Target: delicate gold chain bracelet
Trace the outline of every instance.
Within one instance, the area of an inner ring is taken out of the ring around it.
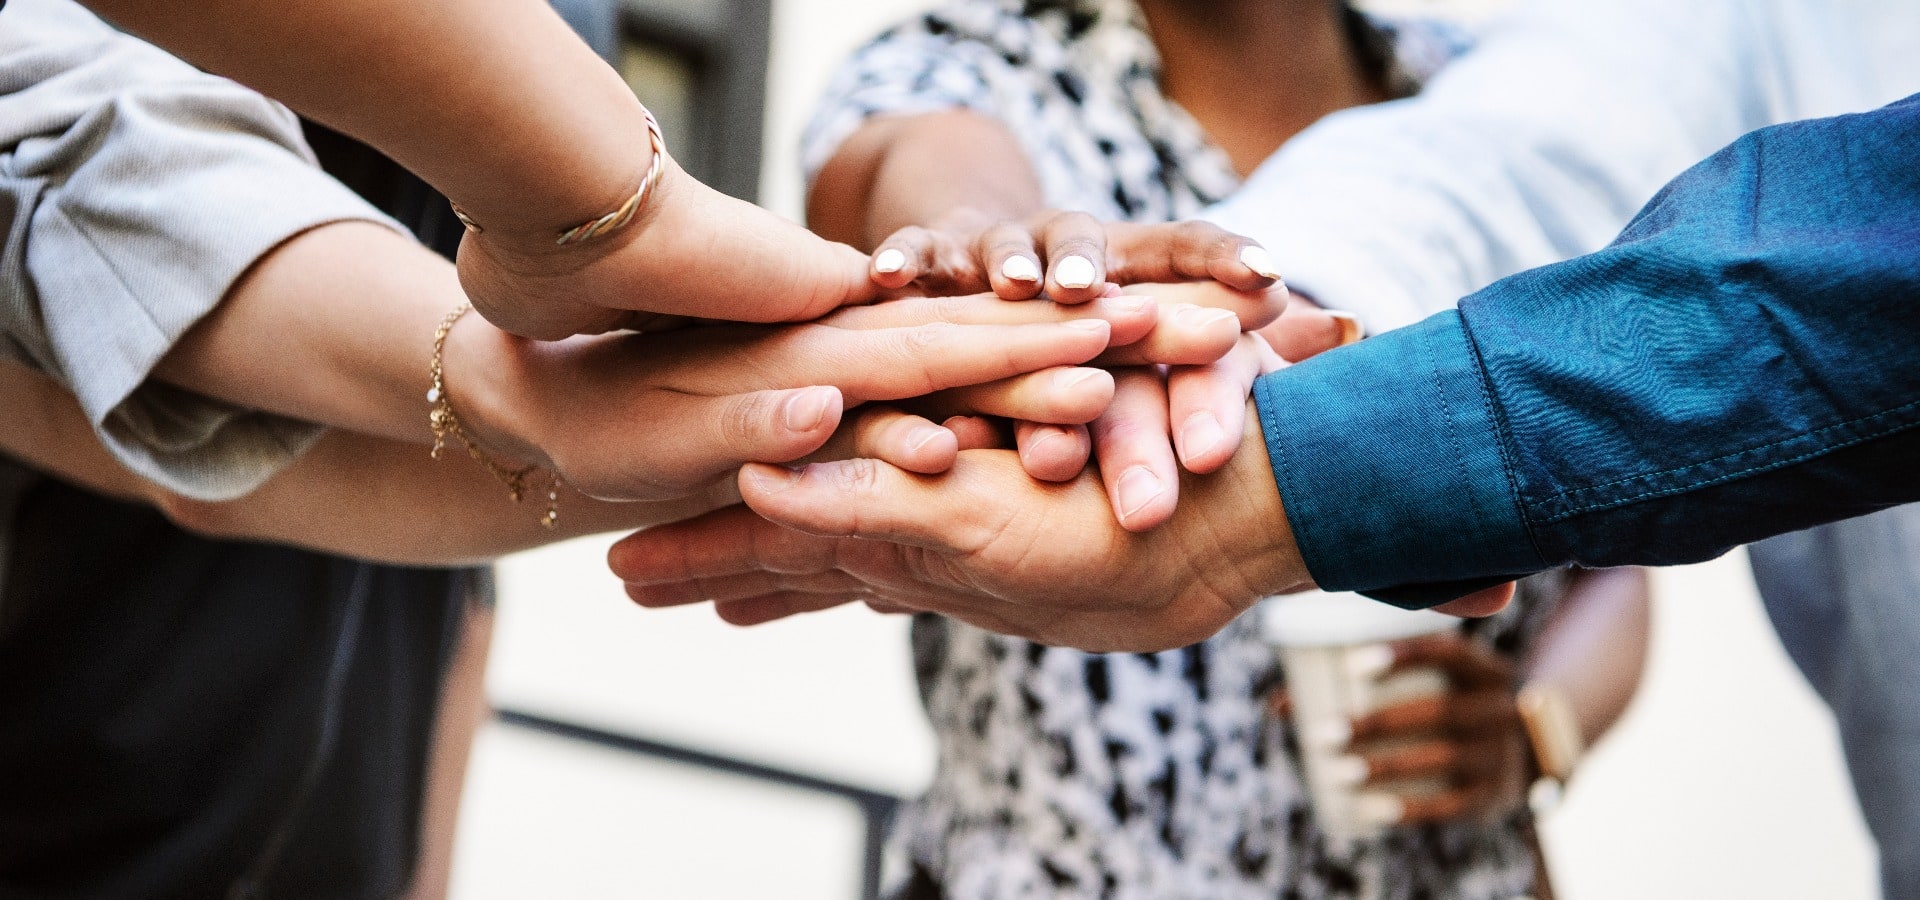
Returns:
[[[430,405],[428,422],[434,436],[431,457],[438,461],[449,436],[459,440],[471,458],[482,465],[507,488],[513,501],[517,503],[522,500],[530,476],[544,470],[533,464],[513,469],[501,464],[475,442],[463,428],[444,384],[443,359],[446,340],[454,324],[472,308],[469,302],[463,301],[443,318],[435,332],[429,370],[431,385],[426,397]],[[557,472],[548,471],[546,509],[540,524],[550,529],[556,526],[558,519],[559,491],[562,482]]]
[[[652,155],[650,164],[636,192],[618,208],[602,216],[562,231],[555,240],[555,244],[562,246],[583,242],[615,232],[631,223],[646,202],[657,183],[663,170],[666,153],[663,137],[658,123],[652,112],[643,108]],[[478,233],[485,229],[456,204],[453,204],[453,211],[460,222],[470,231]]]

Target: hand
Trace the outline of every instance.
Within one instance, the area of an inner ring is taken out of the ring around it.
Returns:
[[[1136,535],[1117,526],[1098,478],[1088,473],[1059,484],[1039,483],[1023,472],[1015,454],[1002,450],[963,450],[951,470],[939,476],[918,476],[870,459],[811,465],[796,472],[773,466],[745,466],[739,482],[748,508],[737,507],[632,535],[615,546],[608,561],[635,601],[651,607],[715,600],[727,620],[750,624],[857,599],[946,614],[998,632],[1094,651],[1149,651],[1184,646],[1212,635],[1262,596],[1308,586],[1262,446],[1244,448],[1214,476],[1188,476],[1180,486],[1190,500],[1160,529]],[[1259,446],[1258,431],[1249,430],[1243,440]]]
[[[1423,823],[1456,820],[1490,821],[1517,810],[1524,801],[1531,773],[1525,733],[1515,702],[1514,664],[1485,646],[1454,632],[1393,643],[1387,674],[1412,668],[1437,668],[1448,678],[1447,692],[1386,707],[1353,721],[1347,764],[1359,784],[1398,803],[1401,823]],[[1446,786],[1440,793],[1394,789],[1396,783],[1414,780],[1436,781]]]
[[[1106,479],[1117,521],[1130,530],[1140,531],[1156,527],[1172,515],[1177,504],[1177,465],[1199,475],[1215,471],[1228,462],[1239,443],[1228,437],[1242,431],[1248,398],[1256,377],[1357,339],[1357,324],[1345,315],[1324,310],[1308,301],[1295,297],[1282,316],[1256,334],[1226,334],[1235,342],[1225,354],[1196,364],[1116,370],[1116,400],[1092,427],[1091,448],[1105,473],[1117,473]],[[1074,446],[1052,437],[1057,428],[1036,428],[1020,435],[1023,460],[1036,476],[1057,481],[1078,472],[1086,450],[1076,459],[1067,458]],[[1141,286],[1126,289],[1148,291],[1162,301],[1164,323],[1168,303],[1216,307],[1221,295],[1235,293],[1213,282]],[[1163,341],[1194,347],[1217,337],[1196,335]],[[1130,348],[1114,348],[1096,362],[1135,361],[1124,356]],[[1026,433],[1039,433],[1051,440],[1049,446],[1030,445]],[[1279,341],[1289,353],[1275,354],[1268,341]],[[1278,289],[1280,302],[1287,302],[1283,287]],[[1136,346],[1153,344],[1154,334]]]
[[[447,387],[468,430],[489,450],[554,468],[574,489],[601,499],[658,500],[702,490],[748,461],[788,462],[814,454],[834,434],[846,408],[871,400],[891,400],[973,385],[964,399],[980,412],[1071,424],[1088,421],[1104,409],[1113,387],[1105,371],[1072,368],[1106,350],[1111,335],[1138,337],[1152,327],[1153,309],[1115,300],[1078,308],[1008,303],[984,295],[973,299],[908,300],[846,311],[816,323],[788,326],[703,326],[658,333],[585,337],[545,344],[512,338],[471,315],[454,326],[446,351]],[[940,471],[950,462],[958,444],[928,423],[895,418],[876,428],[875,441],[898,440],[888,459],[919,460],[916,471]]]
[[[495,232],[467,233],[458,254],[460,281],[476,310],[496,326],[516,335],[545,341],[647,325],[649,314],[756,323],[809,321],[845,305],[869,302],[880,294],[866,274],[867,258],[850,247],[821,239],[802,227],[700,184],[669,159],[653,192],[633,222],[619,231],[578,245],[555,246],[548,235],[511,237]]]
[[[1103,223],[1084,213],[1045,212],[1026,222],[999,222],[969,210],[956,210],[932,226],[903,228],[877,245],[872,261],[872,278],[878,285],[895,290],[913,285],[931,293],[968,293],[987,289],[1008,300],[1027,300],[1044,294],[1059,303],[1081,303],[1102,296],[1109,283],[1216,281],[1240,291],[1262,292],[1281,283],[1270,255],[1255,242],[1198,221],[1160,224]],[[1248,320],[1243,327],[1258,328],[1266,322]]]

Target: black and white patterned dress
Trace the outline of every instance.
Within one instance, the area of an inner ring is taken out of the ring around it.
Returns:
[[[1509,898],[1528,893],[1533,871],[1522,818],[1498,824],[1407,828],[1345,854],[1334,855],[1312,823],[1287,727],[1264,715],[1263,695],[1280,675],[1250,616],[1200,645],[1156,654],[1090,654],[1035,644],[924,615],[914,622],[915,661],[940,751],[929,793],[906,811],[895,834],[914,862],[955,900],[1058,897],[1220,900],[1240,898]],[[1159,92],[1157,53],[1131,0],[959,0],[883,33],[841,69],[808,133],[803,153],[810,177],[867,118],[966,108],[996,117],[1018,136],[1052,207],[1088,211],[1102,218],[1156,221],[1191,217],[1237,188],[1239,177],[1193,119]],[[1404,94],[1465,47],[1460,33],[1433,24],[1381,22],[1350,16],[1357,47]],[[1504,652],[1515,653],[1548,614],[1552,602],[1532,602],[1469,628]],[[1536,600],[1558,599],[1557,581],[1527,587]]]

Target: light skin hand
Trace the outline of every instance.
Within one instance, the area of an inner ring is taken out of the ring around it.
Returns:
[[[848,246],[827,241],[790,222],[704,186],[669,161],[659,184],[634,222],[622,230],[582,244],[559,247],[548,241],[506,241],[486,232],[466,235],[458,259],[462,286],[482,315],[509,332],[545,341],[624,328],[645,328],[660,315],[755,323],[796,322],[816,319],[844,306],[872,302],[881,294],[867,277],[865,257]]]
[[[790,462],[814,453],[835,433],[846,408],[869,401],[894,400],[1029,374],[1034,383],[997,397],[1012,412],[1040,418],[1062,409],[1079,421],[1103,405],[1110,387],[1101,377],[1068,383],[1056,369],[1086,361],[1102,351],[1115,328],[1141,330],[1144,313],[1110,305],[1084,309],[1097,317],[1067,321],[1059,308],[979,297],[972,300],[908,301],[882,314],[850,309],[848,319],[789,326],[704,326],[651,334],[582,337],[552,344],[514,338],[473,317],[461,320],[449,335],[446,357],[447,388],[469,431],[489,450],[553,468],[573,487],[591,496],[623,500],[662,499],[701,490],[747,461]]]
[[[1009,450],[963,451],[950,472],[929,478],[867,459],[815,465],[794,472],[774,466],[746,466],[740,482],[747,505],[629,536],[613,549],[609,562],[636,601],[650,607],[716,600],[730,621],[760,621],[852,600],[876,601],[892,607],[940,612],[1000,632],[1094,651],[1159,650],[1204,640],[1262,596],[1306,586],[1309,580],[1295,549],[1263,449],[1246,448],[1215,476],[1189,476],[1179,487],[1189,498],[1165,527],[1144,534],[1130,533],[1114,522],[1106,489],[1089,473],[1057,485],[1033,480]]]
[[[1267,343],[1278,339],[1290,348],[1294,361],[1337,347],[1349,331],[1341,319],[1306,301],[1294,300],[1283,315],[1256,334],[1231,334],[1235,343],[1225,355],[1199,365],[1174,365],[1165,369],[1164,384],[1157,387],[1142,379],[1128,381],[1125,394],[1131,402],[1114,404],[1092,429],[1092,448],[1105,472],[1131,473],[1131,488],[1151,493],[1150,479],[1166,484],[1175,459],[1188,471],[1205,475],[1227,464],[1238,445],[1230,436],[1243,430],[1247,399],[1256,378],[1288,364]],[[1122,499],[1116,482],[1114,511],[1119,521],[1132,531],[1156,527],[1172,514],[1175,499],[1171,491],[1144,505]],[[1211,306],[1220,296],[1237,293],[1211,282],[1144,287],[1176,303],[1195,301]],[[1102,356],[1101,362],[1111,361],[1131,348],[1115,348]],[[1041,464],[1056,472],[1067,466],[1065,460],[1048,460]],[[1157,389],[1163,398],[1157,405],[1146,397]],[[1157,332],[1166,327],[1166,300],[1162,300],[1163,318]]]

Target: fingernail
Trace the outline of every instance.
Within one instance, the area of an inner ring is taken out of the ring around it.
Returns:
[[[1387,672],[1394,662],[1394,651],[1386,644],[1370,644],[1353,649],[1348,653],[1346,663],[1350,674],[1361,679],[1375,679]]]
[[[1352,735],[1351,724],[1344,720],[1333,719],[1309,724],[1302,730],[1302,737],[1311,745],[1332,749],[1344,748],[1350,743]]]
[[[1026,447],[1028,455],[1036,455],[1041,448],[1052,442],[1065,438],[1067,434],[1064,429],[1049,426],[1036,429],[1034,435]]]
[[[1161,479],[1145,466],[1136,466],[1123,473],[1116,487],[1121,507],[1120,516],[1122,520],[1129,519],[1165,492],[1167,488]]]
[[[1056,376],[1056,385],[1063,390],[1072,390],[1099,378],[1104,374],[1103,370],[1085,367],[1077,367],[1060,372]]]
[[[1204,454],[1216,448],[1224,437],[1224,431],[1218,420],[1211,412],[1201,411],[1190,416],[1182,427],[1180,438],[1183,458],[1190,458]]]
[[[784,410],[784,420],[787,427],[794,432],[808,432],[817,429],[824,421],[831,405],[837,399],[837,391],[830,388],[814,388],[800,391],[787,399]]]
[[[1239,255],[1239,259],[1245,266],[1256,274],[1268,279],[1277,279],[1281,277],[1274,259],[1269,251],[1260,246],[1250,245],[1243,248]]]
[[[1121,295],[1108,299],[1120,309],[1127,312],[1138,312],[1146,309],[1154,305],[1156,301],[1151,296],[1135,295]]]
[[[1095,278],[1095,270],[1091,261],[1081,256],[1068,256],[1054,266],[1054,278],[1057,284],[1065,288],[1080,289],[1092,286]]]
[[[768,493],[781,492],[793,486],[801,478],[798,471],[778,466],[752,465],[742,469],[742,476],[757,490]]]
[[[1032,259],[1024,255],[1015,255],[1009,257],[1004,261],[1001,272],[1004,278],[1012,281],[1032,283],[1040,280],[1040,271],[1036,262]]]
[[[917,452],[933,441],[951,433],[946,429],[929,425],[922,425],[914,428],[909,434],[907,443],[909,451]]]
[[[1366,782],[1370,773],[1370,767],[1364,759],[1358,756],[1346,755],[1329,760],[1326,767],[1327,777],[1337,784],[1348,787],[1356,787]]]
[[[899,272],[906,265],[906,256],[901,250],[889,248],[876,255],[873,264],[874,270],[879,273],[888,274]]]
[[[1338,346],[1345,346],[1357,342],[1363,338],[1365,334],[1364,326],[1358,316],[1350,312],[1330,309],[1325,311],[1327,315],[1335,320],[1340,330],[1340,335],[1338,339]]]
[[[1105,320],[1095,319],[1079,319],[1063,323],[1067,327],[1085,331],[1104,333],[1110,330],[1110,325]]]
[[[1174,312],[1174,316],[1184,325],[1195,329],[1207,327],[1229,320],[1237,320],[1236,314],[1229,310],[1196,306],[1191,304],[1181,304]]]
[[[1370,824],[1397,824],[1403,821],[1405,816],[1405,804],[1399,797],[1384,793],[1366,793],[1356,796],[1353,809],[1355,816],[1363,822]]]

